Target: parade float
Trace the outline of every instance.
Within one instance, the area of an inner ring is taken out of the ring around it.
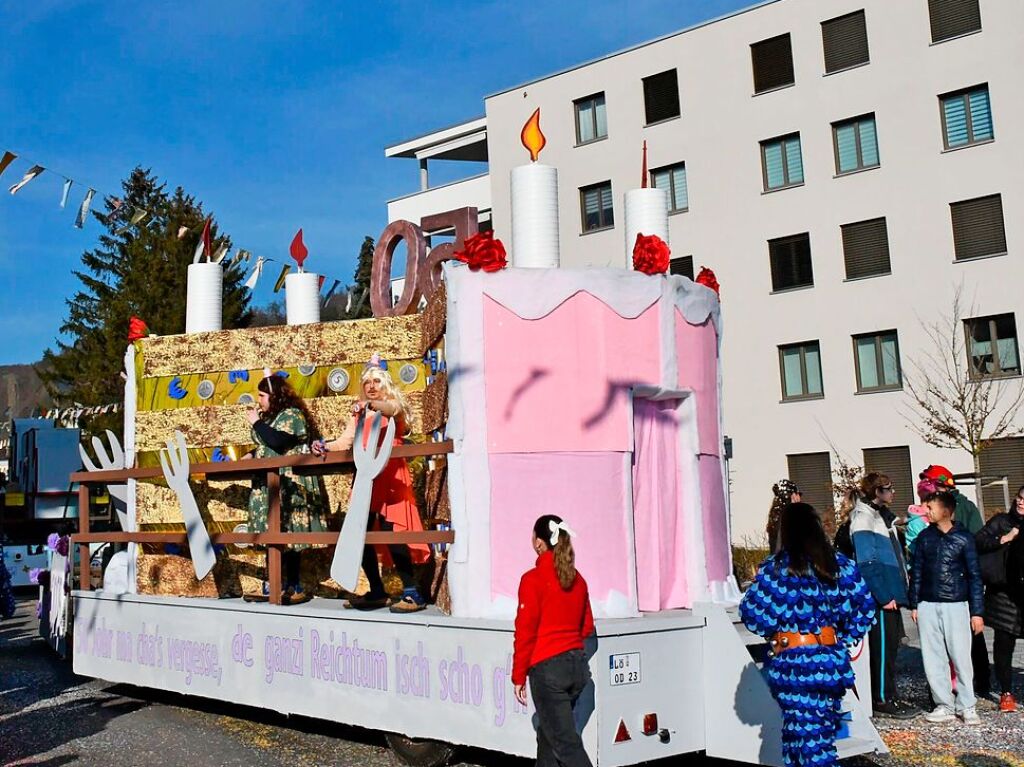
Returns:
[[[732,572],[721,415],[721,316],[717,290],[666,272],[668,227],[664,190],[629,191],[624,204],[636,269],[558,269],[557,172],[535,161],[543,142],[536,113],[522,133],[533,162],[513,171],[511,260],[491,232],[479,234],[475,209],[452,211],[421,222],[393,221],[377,241],[370,298],[374,319],[320,324],[316,289],[288,283],[288,326],[221,330],[214,268],[190,269],[188,333],[135,341],[126,353],[125,445],[95,440],[87,471],[73,475],[85,500],[90,484],[107,483],[124,502],[125,530],[117,535],[80,530],[73,542],[84,552],[101,541],[129,544],[107,569],[102,590],[73,590],[74,668],[79,674],[382,730],[408,764],[443,764],[459,744],[530,757],[536,749],[532,710],[516,703],[509,678],[518,578],[533,564],[528,535],[538,514],[564,515],[577,533],[577,565],[588,581],[598,629],[588,644],[593,680],[579,707],[578,724],[595,765],[626,765],[696,751],[752,763],[781,764],[779,714],[741,632],[727,611],[740,597]],[[413,408],[410,436],[390,454],[415,461],[425,527],[422,532],[366,532],[360,505],[376,470],[357,439],[355,452],[237,461],[251,445],[244,414],[264,374],[286,376],[305,401],[318,432],[337,433],[359,391],[359,373],[376,352]],[[345,610],[338,595],[360,592],[359,561],[346,541],[430,543],[429,609],[409,615]],[[329,500],[330,532],[281,533],[279,473],[283,467],[321,477]],[[320,597],[299,606],[279,606],[282,550],[295,543],[309,544],[302,565],[303,586]],[[851,694],[841,756],[884,748],[864,710]],[[265,473],[272,500],[267,533],[251,533],[244,526],[250,481]],[[404,291],[395,303],[390,295],[391,260],[403,240],[407,251]],[[423,230],[452,229],[456,241],[427,250]],[[258,588],[263,567],[269,571],[271,604],[243,600]]]

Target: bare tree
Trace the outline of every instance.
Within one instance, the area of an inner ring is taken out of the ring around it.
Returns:
[[[977,354],[977,348],[967,351],[970,318],[976,314],[974,305],[964,308],[962,284],[956,291],[950,311],[932,323],[919,320],[931,343],[919,355],[911,358],[904,371],[908,402],[903,414],[909,425],[928,444],[939,448],[964,450],[971,455],[976,476],[981,477],[980,455],[992,441],[1024,434],[1017,417],[1024,403],[1024,382],[1018,377],[1007,377],[994,368],[996,339],[990,338],[989,354]],[[984,515],[982,494],[978,492],[978,506]]]

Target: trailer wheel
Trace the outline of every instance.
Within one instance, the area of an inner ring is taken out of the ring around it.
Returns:
[[[455,754],[455,746],[444,742],[424,739],[416,739],[393,733],[385,733],[388,744],[402,762],[413,767],[445,767]]]

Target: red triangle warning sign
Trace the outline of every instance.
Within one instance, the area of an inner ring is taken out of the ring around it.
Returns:
[[[625,724],[624,720],[620,719],[616,734],[614,739],[614,743],[619,743],[631,740],[631,737]]]

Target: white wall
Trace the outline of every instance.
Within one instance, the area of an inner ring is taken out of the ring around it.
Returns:
[[[491,209],[490,179],[485,173],[476,176],[401,197],[388,202],[388,221],[407,220],[417,224],[423,216],[444,212],[464,207],[476,207],[481,211]]]
[[[509,171],[529,159],[518,138],[521,126],[537,106],[548,142],[540,160],[559,168],[562,265],[626,265],[622,203],[624,191],[639,184],[641,141],[648,140],[650,168],[680,161],[687,163],[690,211],[671,217],[673,254],[694,256],[695,267],[712,266],[722,284],[726,433],[733,437],[732,498],[736,538],[762,530],[772,483],[787,473],[786,454],[829,450],[826,438],[859,463],[862,448],[909,444],[914,469],[939,461],[957,472],[972,470],[969,455],[930,449],[912,434],[899,412],[909,403],[902,392],[857,395],[851,334],[897,328],[904,368],[926,345],[918,318],[934,319],[948,305],[959,282],[984,314],[1016,312],[1019,336],[1024,336],[1024,304],[1019,287],[1024,195],[1024,110],[1020,74],[1024,69],[1024,3],[982,0],[983,32],[932,46],[925,0],[782,0],[490,98],[486,100],[494,227],[498,237],[509,238]],[[949,202],[1001,192],[1010,255],[967,263],[954,264]],[[989,83],[996,140],[991,144],[944,153],[937,94],[984,82]],[[845,283],[839,225],[880,216],[887,217],[892,275]],[[830,122],[869,112],[876,115],[881,168],[835,179]],[[865,8],[871,64],[824,77],[820,21]],[[819,339],[826,397],[816,401],[781,403],[777,345]],[[772,296],[766,240],[810,231],[815,287]],[[805,182],[803,187],[763,194],[758,141],[795,131],[801,132]],[[786,32],[792,35],[796,86],[754,97],[749,44]],[[645,129],[641,77],[677,68],[683,109],[681,118]],[[608,179],[613,181],[616,228],[581,236],[578,187]],[[607,95],[608,139],[576,148],[572,100],[600,91]]]

